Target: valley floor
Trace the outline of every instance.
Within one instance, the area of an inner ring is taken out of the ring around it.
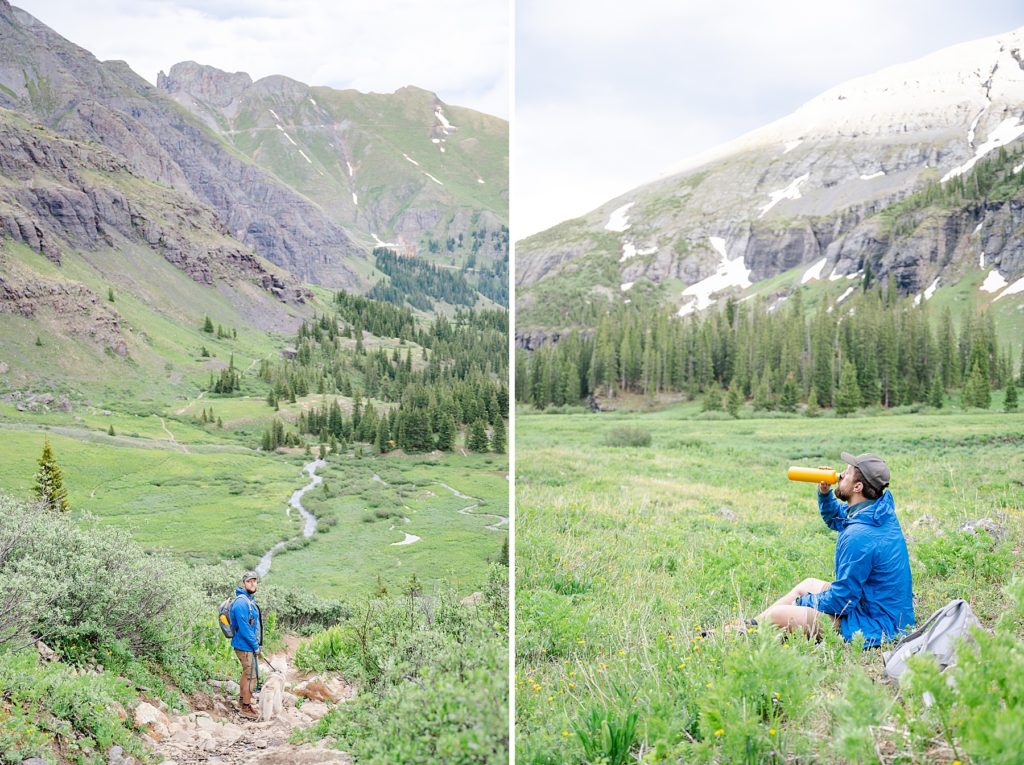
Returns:
[[[835,637],[816,644],[798,638],[783,642],[767,629],[727,638],[717,627],[738,617],[750,617],[805,577],[832,579],[835,538],[818,516],[814,485],[789,482],[785,477],[789,465],[839,465],[841,451],[878,453],[890,463],[897,512],[910,545],[918,621],[953,598],[966,598],[992,634],[985,650],[1001,657],[998,671],[964,658],[960,670],[988,688],[1004,687],[1024,656],[1024,594],[1011,584],[1021,571],[1024,540],[1024,418],[1018,414],[940,413],[813,419],[800,416],[729,420],[704,418],[692,404],[647,413],[543,414],[520,410],[517,423],[516,652],[517,761],[527,763],[595,761],[778,762],[902,762],[1003,761],[984,757],[1020,734],[1020,701],[996,691],[968,697],[968,681],[932,709],[920,702],[928,673],[919,671],[916,688],[899,693],[881,681],[881,657],[877,651],[858,652]],[[1012,713],[1018,717],[1005,733],[988,735],[972,720]],[[617,446],[638,434],[650,435],[650,446]],[[967,522],[986,519],[991,533],[962,530]]]

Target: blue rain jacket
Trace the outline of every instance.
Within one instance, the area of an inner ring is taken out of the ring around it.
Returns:
[[[232,647],[241,651],[254,652],[259,648],[260,628],[260,611],[253,598],[243,587],[236,587],[235,593],[236,597],[230,608],[230,620],[234,633],[231,643]]]
[[[837,500],[831,491],[818,497],[820,515],[828,527],[839,532],[835,554],[835,581],[823,593],[802,595],[796,601],[797,605],[811,607],[822,612],[839,616],[842,635],[848,642],[857,631],[863,632],[866,647],[872,647],[901,636],[906,628],[914,624],[912,581],[906,542],[896,514],[892,494],[887,489],[875,503],[863,507],[850,518],[847,514],[848,505]]]

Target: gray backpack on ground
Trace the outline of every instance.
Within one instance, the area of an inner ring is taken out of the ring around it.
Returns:
[[[967,602],[961,599],[952,601],[935,612],[918,628],[901,639],[891,651],[883,652],[884,670],[886,676],[897,680],[907,668],[907,660],[912,656],[922,653],[929,653],[937,658],[941,671],[955,663],[955,649],[960,638],[973,642],[969,630],[973,626],[981,626]]]

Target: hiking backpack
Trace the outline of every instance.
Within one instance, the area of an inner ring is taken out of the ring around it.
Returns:
[[[233,604],[237,596],[233,595],[221,603],[218,609],[218,623],[226,639],[232,639],[234,636],[234,630],[231,624],[230,611]]]
[[[967,602],[961,599],[956,599],[936,611],[917,629],[903,637],[891,651],[883,652],[884,674],[891,679],[898,679],[907,668],[907,660],[912,656],[922,653],[929,653],[937,658],[941,671],[955,663],[955,651],[958,640],[962,638],[973,643],[969,630],[971,626],[981,626]]]

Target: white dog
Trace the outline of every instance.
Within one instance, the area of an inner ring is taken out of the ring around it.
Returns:
[[[283,709],[283,695],[287,668],[285,664],[286,660],[284,656],[275,658],[273,671],[268,674],[263,682],[259,697],[260,719],[265,722],[273,720],[280,715]]]

